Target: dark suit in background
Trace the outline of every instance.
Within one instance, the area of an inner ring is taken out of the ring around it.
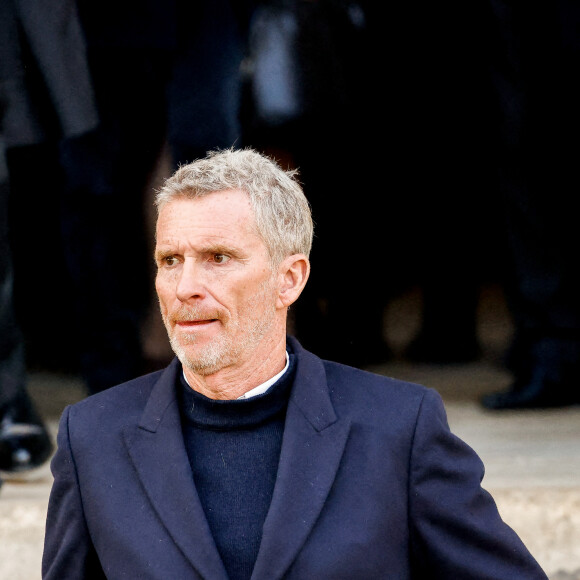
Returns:
[[[40,325],[38,311],[51,312],[52,296],[63,293],[51,283],[58,271],[58,261],[44,258],[48,239],[58,238],[58,226],[60,183],[58,177],[56,144],[60,138],[74,138],[93,130],[98,122],[85,51],[85,43],[74,0],[47,1],[3,0],[0,4],[0,202],[0,470],[23,471],[36,467],[48,458],[53,447],[48,434],[27,393],[26,335],[22,333],[21,314],[33,312],[35,327],[42,327],[42,349],[48,350],[49,337],[57,335],[47,316]],[[21,298],[15,270],[28,273],[30,282],[28,300]],[[27,244],[19,244],[23,237]]]
[[[580,65],[580,10],[575,3],[562,0],[543,7],[505,0],[495,0],[490,3],[493,26],[490,30],[494,51],[490,52],[497,98],[501,115],[501,134],[498,164],[509,252],[509,268],[506,287],[516,331],[509,364],[514,374],[514,383],[508,391],[485,396],[484,406],[494,409],[566,406],[580,403],[580,278],[577,271],[580,238],[574,201],[580,186],[577,164],[580,157],[580,85],[577,78]]]

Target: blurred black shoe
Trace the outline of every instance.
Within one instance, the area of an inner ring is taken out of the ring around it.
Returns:
[[[53,444],[49,434],[43,422],[27,396],[22,396],[0,410],[0,471],[11,473],[19,473],[31,470],[44,464],[51,456],[53,449]]]
[[[580,343],[575,337],[565,336],[540,336],[520,333],[510,349],[509,368],[516,379],[509,390],[486,395],[481,399],[482,406],[490,410],[535,409],[566,407],[580,404]]]
[[[549,379],[545,372],[538,370],[529,381],[515,381],[509,390],[484,395],[481,401],[483,407],[490,410],[543,409],[572,406],[580,403],[580,396],[578,392],[578,385],[566,385]]]

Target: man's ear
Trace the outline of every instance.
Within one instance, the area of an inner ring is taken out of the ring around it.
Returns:
[[[303,254],[294,254],[284,259],[281,263],[278,270],[279,290],[277,308],[287,308],[297,300],[305,286],[310,272],[310,264],[308,258]]]

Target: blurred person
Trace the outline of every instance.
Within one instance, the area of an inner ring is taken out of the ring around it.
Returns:
[[[314,271],[309,286],[291,314],[296,332],[304,346],[334,359],[360,367],[386,362],[391,356],[383,312],[390,301],[413,286],[420,287],[423,300],[420,332],[403,355],[417,362],[448,363],[473,361],[480,355],[476,316],[481,282],[495,274],[495,248],[489,231],[498,202],[491,178],[492,100],[482,40],[486,28],[481,23],[481,6],[461,2],[390,7],[388,15],[373,2],[272,0],[261,3],[250,24],[248,88],[244,113],[245,143],[270,153],[291,167],[299,167],[317,226],[318,243],[313,252]],[[367,298],[363,315],[344,315],[347,290],[334,279],[343,258],[361,259],[361,247],[376,250],[375,262],[360,267],[359,289]],[[330,184],[327,176],[340,166],[340,178]],[[353,193],[363,191],[357,204],[348,203]],[[334,255],[333,247],[342,246],[343,255]]]
[[[310,202],[317,227],[317,241],[311,259],[315,266],[308,286],[290,314],[293,330],[304,346],[324,356],[360,367],[384,362],[392,356],[383,332],[383,311],[390,297],[400,290],[394,276],[385,281],[381,264],[384,254],[378,255],[375,264],[364,264],[363,254],[367,249],[397,246],[399,223],[387,217],[388,213],[396,214],[400,196],[388,196],[373,184],[376,168],[385,166],[380,145],[387,131],[384,94],[376,89],[376,56],[388,50],[385,46],[384,19],[374,3],[363,1],[345,3],[338,1],[269,0],[259,4],[250,23],[246,92],[242,112],[244,143],[273,155],[286,165],[299,168],[304,188]],[[364,314],[344,316],[349,290],[336,280],[336,272],[345,260],[359,261],[358,289],[366,296]],[[390,271],[401,274],[402,252],[388,252]],[[353,192],[368,191],[356,204],[345,203]],[[340,170],[339,177],[329,181],[337,166]],[[393,164],[400,159],[399,152],[395,151]],[[340,255],[334,251],[338,244],[342,249]],[[391,181],[391,175],[385,175],[382,181]]]
[[[144,206],[149,197],[146,190],[166,142],[171,155],[171,169],[204,154],[210,148],[232,146],[240,138],[237,123],[239,68],[245,46],[245,19],[250,2],[206,1],[192,3],[179,0],[131,0],[121,3],[114,1],[78,0],[79,13],[87,44],[89,67],[101,122],[94,132],[63,143],[61,160],[64,170],[63,237],[74,297],[73,306],[80,347],[80,371],[90,393],[95,393],[150,369],[162,367],[166,361],[149,360],[143,346],[144,324],[152,298],[149,291],[150,267],[146,252],[147,222]]]
[[[21,476],[42,465],[50,456],[53,450],[53,443],[43,420],[36,408],[27,390],[27,375],[25,357],[25,344],[17,318],[13,298],[13,273],[11,249],[8,236],[8,206],[9,185],[3,155],[0,170],[0,474]]]
[[[574,200],[580,185],[577,165],[580,149],[577,136],[580,131],[579,87],[575,77],[580,61],[580,39],[577,32],[580,21],[580,9],[571,2],[559,1],[544,7],[507,1],[492,0],[489,5],[493,19],[494,51],[491,55],[498,103],[502,116],[500,147],[498,156],[499,180],[504,202],[505,229],[508,243],[509,269],[506,275],[506,294],[515,327],[514,341],[508,354],[507,364],[513,375],[513,382],[507,390],[486,394],[482,401],[484,407],[493,410],[561,407],[580,404],[580,285],[577,270],[577,249],[580,245]]]
[[[43,580],[117,577],[242,579],[307,578],[452,578],[543,579],[547,578],[514,531],[502,521],[492,498],[481,486],[484,466],[473,450],[450,432],[440,396],[434,390],[319,359],[287,333],[287,310],[296,303],[308,280],[313,229],[310,207],[293,171],[285,171],[268,157],[249,149],[213,151],[207,157],[181,167],[159,190],[155,256],[157,267],[156,288],[165,325],[176,357],[167,368],[108,389],[66,408],[61,418],[56,455],[52,463],[54,482],[49,502],[42,570]],[[346,261],[339,276],[356,277],[357,265]]]
[[[23,169],[15,160],[22,158],[34,159],[34,153],[63,137],[77,136],[93,129],[97,122],[91,87],[86,68],[85,47],[74,2],[67,0],[49,1],[7,0],[0,3],[0,155],[0,437],[0,473],[22,475],[43,464],[53,451],[53,445],[47,429],[28,392],[24,339],[15,305],[13,252],[11,230],[18,217],[10,212],[10,196],[25,195],[29,204],[35,192],[18,190],[15,186]],[[35,232],[32,228],[27,235],[37,244],[44,242],[34,238]],[[25,251],[16,256],[24,255],[29,268],[32,259]],[[28,166],[23,170],[30,174],[34,169]]]
[[[408,171],[409,186],[403,214],[406,224],[413,223],[414,231],[409,243],[410,282],[419,287],[423,298],[420,330],[403,354],[411,361],[438,364],[461,363],[477,360],[481,354],[477,330],[477,310],[483,283],[498,281],[502,271],[497,263],[502,241],[496,234],[501,230],[501,220],[497,217],[501,206],[494,170],[497,118],[488,66],[489,20],[484,2],[454,2],[441,3],[421,2],[420,7],[408,7],[408,18],[400,28],[399,39],[404,36],[406,49],[399,78],[406,98],[402,108],[408,115],[407,131],[410,135],[408,158],[413,167]]]

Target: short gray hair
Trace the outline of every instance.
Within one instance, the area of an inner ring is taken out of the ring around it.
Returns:
[[[297,179],[297,170],[284,171],[273,159],[250,148],[232,149],[209,151],[206,157],[180,167],[164,184],[155,196],[155,204],[159,212],[167,203],[175,199],[193,199],[223,190],[240,190],[248,194],[253,209],[257,230],[267,247],[274,264],[278,264],[287,256],[298,253],[309,255],[311,249],[313,236],[313,224],[310,206]]]

